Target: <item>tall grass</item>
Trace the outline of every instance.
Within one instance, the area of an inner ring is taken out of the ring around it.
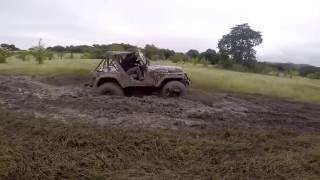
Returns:
[[[281,97],[290,99],[295,100],[313,102],[320,102],[320,80],[311,79],[300,77],[295,77],[291,78],[287,77],[279,77],[275,76],[240,72],[231,71],[210,67],[205,67],[200,65],[194,66],[190,64],[179,64],[157,61],[156,64],[161,64],[181,66],[189,75],[192,81],[193,87],[209,90],[219,90],[231,92],[237,92],[255,94],[266,95],[276,97]]]
[[[265,95],[275,97],[280,97],[294,100],[320,103],[320,80],[316,80],[299,77],[295,77],[291,78],[257,74],[229,71],[212,67],[206,67],[201,65],[197,65],[176,63],[171,63],[167,61],[156,61],[152,63],[180,66],[188,73],[192,81],[192,87],[208,90],[215,90],[231,92],[236,92]],[[23,61],[12,58],[5,64],[0,64],[0,74],[11,74],[34,75],[85,75],[92,71],[99,61],[100,60],[84,59],[69,59],[45,61],[43,65],[38,65],[34,60],[27,61]]]
[[[67,59],[59,60],[61,59],[50,60],[46,60],[43,64],[39,65],[33,60],[26,61],[22,61],[17,59],[11,58],[12,59],[8,59],[6,64],[1,64],[0,67],[0,74],[4,74],[25,75],[78,75],[86,75],[95,68],[99,61],[100,60],[86,59]]]

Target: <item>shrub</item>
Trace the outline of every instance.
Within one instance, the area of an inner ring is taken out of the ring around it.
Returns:
[[[206,67],[210,64],[208,60],[204,58],[200,59],[200,64],[201,64]]]
[[[51,51],[47,50],[46,55],[46,57],[50,60],[52,60],[54,57],[54,53]]]
[[[42,64],[46,56],[47,51],[46,50],[43,43],[42,44],[42,40],[40,39],[37,46],[36,46],[32,48],[31,47],[31,51],[32,55],[36,58],[34,59],[39,63],[37,64]]]
[[[314,72],[316,73],[311,73],[306,76],[307,78],[316,79],[320,79],[320,72]]]
[[[182,53],[178,53],[174,54],[174,55],[170,57],[170,60],[174,63],[178,63],[176,62],[183,61],[185,63],[187,60],[188,62],[188,57]]]
[[[20,51],[16,53],[16,57],[21,60],[24,61],[28,60],[28,58],[30,54],[30,52],[28,51]]]
[[[153,60],[158,60],[163,59],[158,55],[154,55],[150,58]]]
[[[6,60],[11,54],[9,51],[3,48],[0,48],[0,63],[6,63]]]
[[[191,61],[192,65],[194,65],[194,66],[200,63],[200,59],[196,58],[192,58]]]

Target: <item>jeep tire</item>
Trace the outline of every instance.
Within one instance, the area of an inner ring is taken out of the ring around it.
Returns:
[[[124,96],[124,92],[122,88],[117,84],[112,82],[108,82],[103,84],[98,87],[98,93],[102,95],[111,95],[120,96]]]
[[[177,97],[184,96],[186,93],[186,87],[182,82],[178,81],[170,81],[168,82],[162,87],[161,94],[166,97]]]

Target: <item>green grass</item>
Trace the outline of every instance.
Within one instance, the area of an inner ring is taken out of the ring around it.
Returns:
[[[173,65],[180,66],[189,74],[192,81],[192,85],[197,88],[208,90],[212,90],[212,89],[230,92],[237,92],[255,94],[265,95],[275,97],[285,98],[293,100],[309,102],[313,102],[320,103],[320,80],[311,79],[300,77],[295,77],[291,78],[287,77],[279,77],[275,76],[240,72],[231,71],[210,67],[204,67],[199,65],[195,66],[188,64],[178,64],[159,61],[154,62],[160,64]]]
[[[38,119],[0,109],[0,179],[133,179],[274,179],[320,179],[320,134],[305,134],[281,131],[245,129],[225,129],[196,132],[166,130],[118,129],[101,127],[69,121],[63,123],[42,119]]]
[[[4,64],[0,64],[0,74],[17,75],[46,75],[50,76],[57,75],[86,75],[96,67],[100,60],[86,59],[67,59],[59,60],[61,59],[49,60],[45,60],[44,64],[38,65],[35,61],[31,60],[27,61],[23,61],[12,58],[7,60],[8,63]]]
[[[240,72],[228,71],[212,67],[194,66],[190,64],[176,64],[165,61],[155,61],[154,64],[161,64],[181,66],[188,73],[192,80],[192,86],[198,88],[208,90],[217,90],[221,91],[257,94],[283,98],[300,101],[320,103],[320,80],[316,80],[299,77],[295,77],[291,78]],[[0,64],[0,74],[15,74],[38,75],[85,75],[92,71],[99,61],[100,60],[84,59],[69,59],[45,61],[45,63],[41,65],[37,65],[35,61],[29,61],[23,62],[13,58],[8,60],[8,64]]]

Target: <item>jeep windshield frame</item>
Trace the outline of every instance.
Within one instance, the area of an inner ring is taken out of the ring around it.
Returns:
[[[141,51],[136,51],[138,52],[132,51],[134,52],[128,51],[107,51],[103,58],[99,63],[95,69],[96,72],[101,72],[105,69],[107,69],[109,72],[111,69],[112,68],[119,70],[120,67],[122,70],[122,66],[120,65],[120,61],[130,54],[134,54],[140,61],[141,65],[147,65],[148,63],[147,59],[146,59]],[[114,67],[111,67],[112,66]]]

